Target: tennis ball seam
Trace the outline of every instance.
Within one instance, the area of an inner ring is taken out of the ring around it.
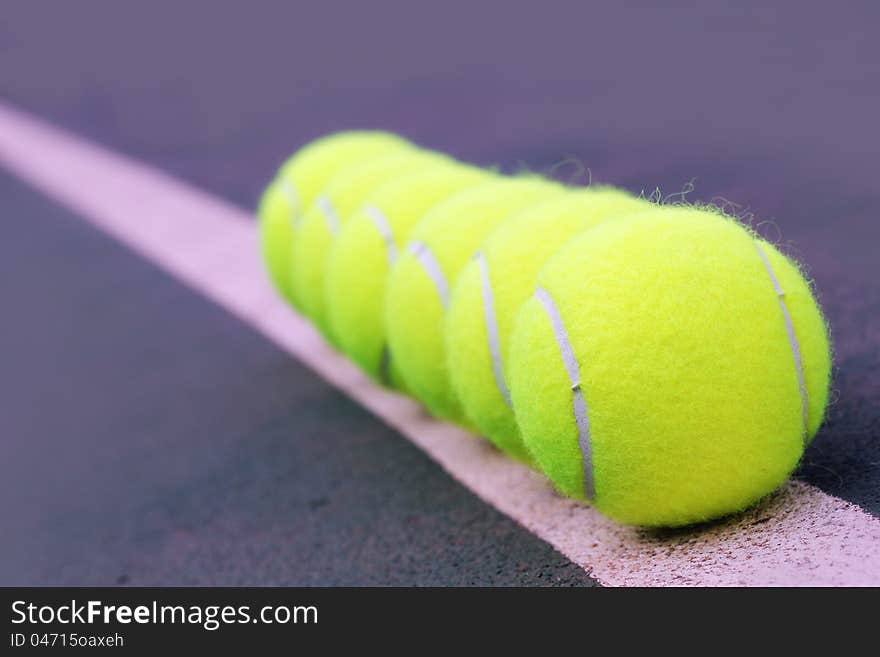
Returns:
[[[557,343],[560,349],[562,359],[570,380],[573,399],[573,409],[578,431],[578,442],[582,457],[584,480],[584,489],[586,500],[591,501],[595,499],[595,485],[593,463],[593,455],[589,417],[589,408],[582,388],[579,364],[558,306],[549,291],[540,286],[536,291],[535,296],[542,305],[550,320]]]
[[[316,204],[321,211],[325,218],[328,228],[333,235],[338,234],[341,224],[341,220],[332,203],[328,196],[321,194],[316,200]]]
[[[490,355],[495,382],[508,408],[512,408],[511,394],[507,382],[502,357],[501,343],[495,308],[494,295],[492,288],[487,257],[483,252],[478,252],[476,257],[481,269],[482,294],[484,310],[484,318]]]
[[[450,297],[449,285],[442,268],[433,251],[427,243],[422,241],[415,241],[410,244],[408,248],[409,253],[415,257],[417,261],[425,271],[431,280],[437,292],[445,311],[449,307]]]
[[[765,252],[759,243],[754,241],[756,248],[761,257],[771,279],[780,304],[794,360],[802,406],[803,440],[805,447],[809,440],[809,400],[803,368],[803,361],[799,342],[788,307],[785,300],[785,292]]]
[[[279,182],[279,186],[282,193],[288,202],[290,209],[290,222],[294,229],[298,228],[303,216],[301,198],[294,184],[283,176],[281,176]]]
[[[390,265],[393,266],[398,256],[398,250],[393,230],[390,222],[383,212],[376,206],[369,205],[363,208],[363,212],[368,216],[383,240]]]

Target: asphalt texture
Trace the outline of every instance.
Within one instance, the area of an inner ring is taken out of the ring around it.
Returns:
[[[354,127],[386,128],[472,162],[551,171],[560,178],[608,182],[629,189],[724,203],[808,266],[831,326],[835,348],[834,394],[827,421],[805,456],[798,478],[880,515],[880,188],[876,185],[879,45],[873,33],[880,11],[869,2],[826,10],[793,2],[710,7],[705,3],[586,6],[577,2],[514,5],[495,1],[406,8],[396,3],[156,3],[140,6],[104,2],[54,3],[49,16],[37,3],[10,2],[0,23],[0,97],[90,138],[156,165],[245,207],[252,207],[276,167],[294,148],[323,133]],[[2,174],[0,181],[3,324],[0,427],[6,448],[0,467],[3,494],[0,584],[592,584],[582,570],[459,486],[418,450],[242,324],[61,209]]]

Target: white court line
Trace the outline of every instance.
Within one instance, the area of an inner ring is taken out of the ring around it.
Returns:
[[[801,482],[792,482],[763,505],[733,519],[701,529],[657,534],[618,525],[589,507],[557,496],[542,477],[491,449],[485,442],[454,426],[429,419],[413,401],[374,386],[355,366],[329,348],[307,322],[290,311],[270,287],[260,259],[255,224],[249,213],[150,167],[82,140],[0,103],[0,162],[19,177],[46,193],[255,328],[422,448],[464,486],[544,540],[607,585],[880,585],[880,521],[857,507]]]

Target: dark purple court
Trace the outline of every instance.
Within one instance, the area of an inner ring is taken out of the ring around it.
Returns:
[[[480,165],[525,166],[566,179],[610,183],[637,192],[725,204],[807,266],[830,322],[835,351],[834,392],[826,423],[808,451],[796,478],[880,516],[880,131],[880,43],[875,39],[880,9],[868,2],[823,8],[795,2],[763,3],[559,3],[454,2],[417,6],[382,0],[370,3],[121,3],[89,1],[51,5],[9,4],[0,23],[0,99],[175,175],[250,210],[275,169],[295,148],[326,132],[352,128],[383,128]],[[416,447],[241,322],[3,170],[0,175],[2,325],[0,503],[0,585],[595,585],[583,569],[461,486]]]

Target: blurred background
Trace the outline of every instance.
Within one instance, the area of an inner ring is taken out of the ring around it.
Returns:
[[[807,455],[799,477],[878,514],[880,505],[880,251],[878,163],[880,156],[879,4],[867,1],[842,3],[669,1],[665,2],[509,1],[234,2],[210,1],[130,3],[88,0],[69,2],[4,0],[0,17],[0,98],[101,143],[147,161],[250,210],[279,164],[296,148],[321,134],[349,128],[383,128],[471,162],[551,171],[562,179],[610,183],[635,191],[724,203],[806,265],[830,320],[836,347],[835,391],[828,421]]]
[[[830,11],[812,3],[792,2],[515,2],[484,0],[477,2],[244,2],[209,1],[134,3],[86,0],[73,3],[7,0],[0,25],[0,78],[3,96],[91,136],[162,165],[243,204],[251,206],[274,167],[296,147],[323,133],[351,127],[384,127],[471,161],[548,166],[576,156],[602,180],[675,192],[693,178],[699,195],[723,194],[763,216],[795,224],[804,213],[830,213],[828,197],[860,186],[872,192],[878,143],[874,126],[880,111],[876,65],[880,49],[873,33],[880,12],[872,2],[845,3]],[[754,187],[780,188],[779,176],[803,181],[786,194],[756,193]]]

